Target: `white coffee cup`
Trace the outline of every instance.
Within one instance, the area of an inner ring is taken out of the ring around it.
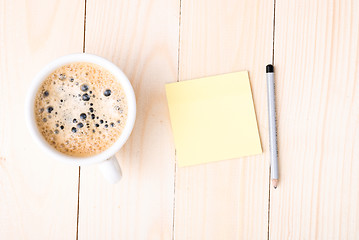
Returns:
[[[57,59],[45,66],[34,78],[27,97],[25,105],[25,112],[27,125],[33,138],[39,145],[42,149],[54,158],[63,162],[78,166],[94,164],[98,164],[106,179],[113,183],[118,182],[122,176],[121,170],[116,158],[115,155],[122,147],[130,136],[135,122],[136,114],[136,101],[134,92],[131,83],[121,70],[113,63],[101,57],[90,54],[81,53],[79,54],[73,54],[64,56]],[[123,87],[127,98],[128,110],[128,114],[126,123],[122,133],[115,143],[106,150],[96,155],[87,157],[75,157],[59,152],[48,143],[39,131],[36,124],[34,111],[36,94],[42,82],[55,70],[60,67],[75,62],[87,62],[99,65],[111,72]]]

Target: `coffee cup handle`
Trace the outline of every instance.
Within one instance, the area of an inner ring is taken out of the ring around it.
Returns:
[[[112,157],[100,163],[99,164],[99,168],[103,175],[109,182],[114,184],[118,182],[122,178],[122,174],[120,166],[115,156],[112,156]]]

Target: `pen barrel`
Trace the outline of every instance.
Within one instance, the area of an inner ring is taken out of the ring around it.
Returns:
[[[278,179],[279,175],[278,170],[278,161],[277,140],[276,119],[275,97],[275,93],[274,74],[273,72],[265,74],[267,78],[267,82],[268,108],[269,130],[269,144],[270,148],[271,170],[271,178],[274,179]]]

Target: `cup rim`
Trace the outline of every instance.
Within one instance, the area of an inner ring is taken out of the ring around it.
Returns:
[[[124,73],[115,64],[104,58],[93,54],[83,53],[76,53],[63,56],[54,60],[45,66],[33,79],[26,98],[25,107],[25,116],[28,128],[33,138],[43,150],[56,159],[61,161],[80,166],[81,165],[87,165],[101,162],[106,160],[115,155],[122,147],[130,136],[135,122],[136,114],[136,100],[134,91],[130,82]],[[34,111],[34,103],[37,92],[41,84],[49,74],[58,68],[67,64],[73,63],[76,62],[87,62],[99,65],[112,73],[120,83],[124,90],[127,98],[128,112],[126,123],[122,133],[121,134],[114,144],[104,151],[93,156],[83,157],[77,157],[64,154],[54,148],[47,142],[39,131],[36,123]]]

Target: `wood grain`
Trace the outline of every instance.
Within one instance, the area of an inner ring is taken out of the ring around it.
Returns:
[[[290,1],[276,0],[275,54],[280,172],[280,183],[277,189],[269,191],[269,164],[266,86],[263,67],[272,60],[272,37],[273,1],[259,0],[196,0],[111,1],[87,0],[86,52],[100,55],[114,62],[123,69],[135,88],[138,104],[138,116],[134,131],[129,141],[118,154],[124,177],[118,185],[109,185],[93,165],[81,169],[80,207],[78,239],[267,239],[268,230],[270,239],[357,239],[359,234],[359,105],[359,2],[351,0],[334,1],[312,0]],[[25,95],[33,77],[45,64],[59,56],[83,51],[85,1],[0,0],[0,239],[76,239],[77,217],[78,169],[57,162],[43,153],[31,139],[23,121]],[[184,168],[175,168],[175,152],[164,91],[164,83],[248,69],[253,94],[263,151],[261,155]],[[270,217],[268,226],[268,209]]]
[[[273,2],[261,0],[253,1],[241,1],[227,0],[223,1],[209,0],[196,1],[182,0],[180,34],[180,80],[184,80],[206,76],[243,70],[249,71],[259,129],[264,153],[260,155],[197,166],[177,169],[176,179],[175,208],[175,239],[263,239],[267,238],[268,223],[269,173],[267,140],[267,116],[265,70],[265,65],[271,62],[272,52],[272,36]]]
[[[24,121],[24,103],[28,88],[35,74],[48,62],[62,55],[82,51],[83,37],[83,1],[72,1],[68,0],[56,1],[35,0],[30,2],[21,0],[15,1],[0,0],[0,7],[0,148],[0,239],[74,239],[76,235],[77,192],[78,168],[65,165],[52,159],[39,149],[32,140],[26,128]]]
[[[359,233],[359,153],[359,91],[358,87],[359,71],[359,2],[347,0],[339,1],[313,1],[309,0],[297,1],[276,0],[275,55],[277,91],[280,175],[280,184],[277,190],[271,192],[270,239],[358,239]]]
[[[131,137],[117,156],[122,167],[123,175],[121,182],[115,185],[108,184],[95,167],[81,168],[79,239],[171,239],[173,224],[174,176],[175,163],[174,152],[164,88],[164,83],[176,81],[177,73],[179,2],[174,0],[134,1],[106,1],[95,0],[87,2],[86,27],[86,52],[100,55],[112,61],[120,67],[129,78],[135,90],[138,109],[136,123]]]

